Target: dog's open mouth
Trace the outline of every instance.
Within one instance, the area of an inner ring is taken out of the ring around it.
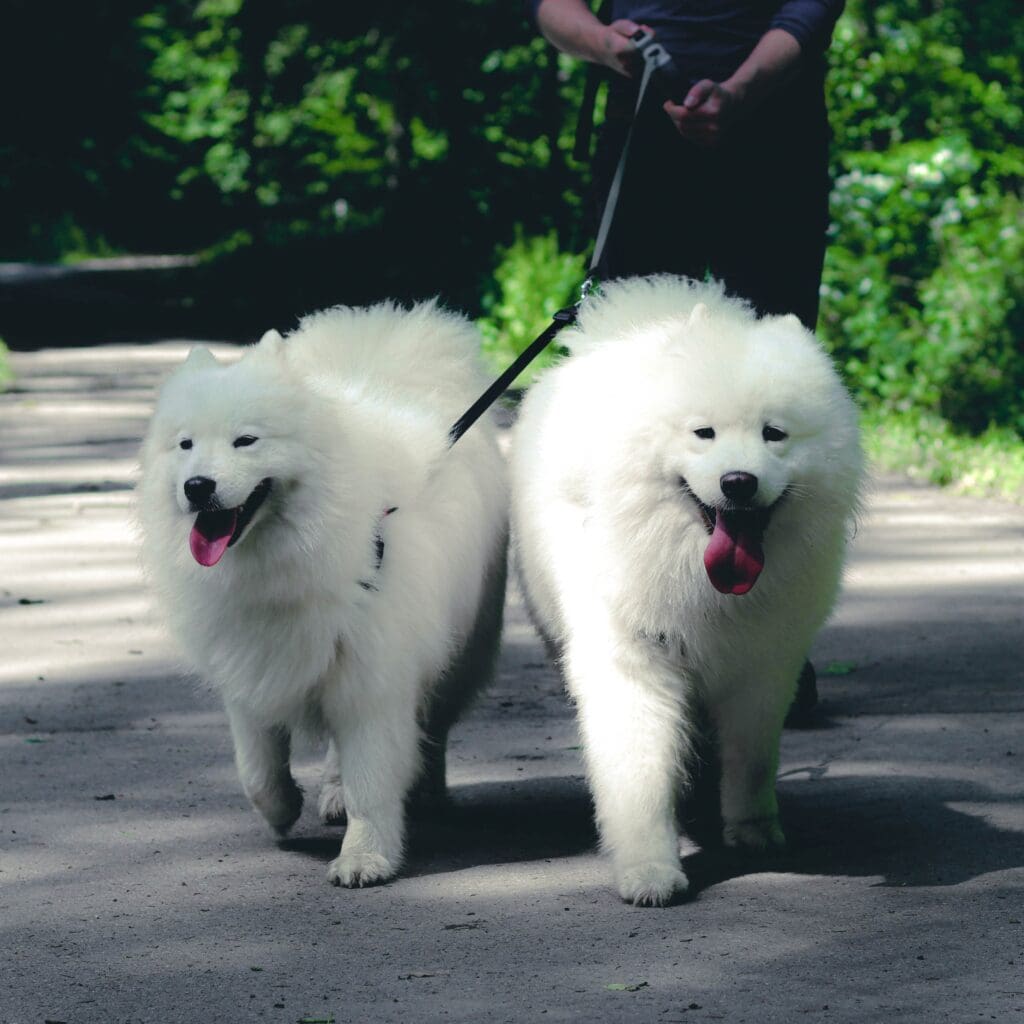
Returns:
[[[272,478],[265,478],[256,486],[242,505],[234,508],[199,511],[190,534],[189,543],[192,555],[200,565],[207,567],[217,564],[228,547],[238,540],[271,490]]]
[[[764,507],[735,505],[719,507],[707,505],[696,496],[684,479],[680,481],[682,488],[695,504],[701,516],[710,539],[704,553],[704,565],[710,581],[718,592],[739,596],[751,590],[764,568],[765,560],[762,542],[764,533],[774,511],[784,494],[770,506]]]

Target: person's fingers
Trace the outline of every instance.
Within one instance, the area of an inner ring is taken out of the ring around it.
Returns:
[[[641,26],[629,19],[617,19],[608,26],[617,33],[627,38],[631,36],[639,30]]]
[[[719,144],[722,135],[721,124],[671,101],[665,101],[663,108],[679,133],[683,138],[702,148],[712,148]]]
[[[687,94],[683,101],[683,106],[691,110],[699,107],[707,101],[714,94],[716,87],[716,83],[708,79],[704,79],[693,85]]]
[[[631,33],[627,29],[637,30],[638,26],[627,19],[621,19],[604,29],[602,63],[627,77],[631,77],[640,61],[640,53],[629,38]]]

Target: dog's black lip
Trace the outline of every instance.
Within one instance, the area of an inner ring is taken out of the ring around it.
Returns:
[[[256,486],[242,505],[237,508],[237,516],[235,528],[228,545],[230,547],[236,543],[272,489],[273,483],[273,478],[264,478]]]
[[[767,506],[743,505],[732,502],[723,502],[720,506],[707,505],[699,499],[684,477],[679,476],[679,485],[684,494],[691,499],[701,516],[706,532],[709,536],[713,534],[719,512],[757,516],[762,533],[767,526],[776,509],[789,493],[787,487],[772,504]]]
[[[679,481],[680,487],[683,492],[694,504],[701,516],[706,532],[709,536],[713,533],[717,517],[717,509],[713,506],[707,505],[699,499],[684,477],[680,476]]]
[[[203,517],[234,516],[234,527],[228,547],[236,543],[271,490],[273,483],[273,478],[264,478],[253,490],[242,505],[231,508],[225,508],[214,495],[204,508],[193,509],[197,514],[196,523],[198,524]]]

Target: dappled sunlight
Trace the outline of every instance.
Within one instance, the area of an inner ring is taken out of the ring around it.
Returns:
[[[845,589],[852,594],[865,587],[885,591],[910,591],[937,585],[954,593],[968,587],[983,588],[1002,593],[1008,585],[1016,588],[1017,598],[1024,597],[1024,522],[1004,506],[993,503],[972,502],[969,510],[946,497],[943,507],[923,509],[907,500],[895,501],[883,494],[875,495],[865,522],[852,543],[853,559],[845,578]]]
[[[998,802],[986,803],[950,802],[947,806],[952,811],[981,819],[989,826],[1002,832],[1014,832],[1024,834],[1024,803],[1018,802]]]
[[[6,430],[26,406],[24,395],[0,401],[0,447],[15,450],[0,479],[0,613],[7,628],[0,672],[0,758],[8,784],[0,800],[0,934],[17,953],[8,967],[33,977],[40,963],[94,983],[56,989],[43,1019],[77,1021],[110,1002],[109,964],[126,992],[239,992],[237,1004],[294,1019],[324,1005],[340,1020],[378,1020],[380,1005],[396,1006],[405,1019],[434,1019],[459,1006],[465,1019],[486,1019],[487,1005],[460,1001],[457,991],[512,964],[536,999],[536,1020],[553,987],[635,1002],[608,1004],[594,1019],[655,1019],[653,992],[667,1005],[712,1007],[729,984],[763,988],[813,969],[851,1006],[862,994],[839,975],[852,950],[873,977],[902,971],[905,991],[928,1005],[924,966],[969,960],[973,978],[989,978],[992,959],[960,948],[962,895],[1008,947],[1015,941],[1003,898],[1024,884],[1018,715],[1024,707],[1021,667],[1000,633],[1020,638],[1024,573],[1022,521],[993,512],[965,529],[954,511],[927,511],[882,493],[855,539],[852,566],[835,616],[814,648],[822,700],[817,727],[784,734],[778,788],[789,850],[769,857],[740,857],[720,847],[716,824],[696,799],[682,810],[694,821],[680,845],[691,884],[691,901],[656,913],[622,905],[598,843],[574,710],[528,619],[514,583],[510,588],[503,650],[494,683],[451,733],[448,759],[449,805],[410,813],[407,861],[397,881],[364,891],[333,889],[325,876],[346,832],[316,817],[323,742],[297,738],[293,761],[306,806],[288,838],[276,838],[249,805],[237,776],[227,719],[216,694],[181,668],[139,570],[129,490],[68,492],[68,487],[128,487],[147,408],[143,384],[186,355],[188,342],[148,349],[137,365],[122,352],[48,353],[32,386],[49,387],[38,422]],[[80,368],[100,390],[128,365],[138,366],[118,414],[90,421],[91,392],[65,417],[51,415]],[[609,992],[608,984],[641,983],[642,991]],[[125,996],[119,1017],[131,1017],[137,996]],[[294,992],[317,992],[316,1005],[300,1001]]]

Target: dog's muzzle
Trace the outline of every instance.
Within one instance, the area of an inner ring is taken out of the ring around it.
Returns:
[[[704,566],[710,581],[718,592],[739,596],[751,591],[764,567],[763,536],[773,513],[786,493],[768,507],[751,504],[758,488],[757,476],[737,471],[723,474],[720,484],[724,499],[720,505],[708,505],[699,499],[684,478],[680,478],[681,489],[697,508],[710,539],[704,553]]]
[[[193,505],[197,515],[189,537],[190,551],[199,564],[208,567],[217,564],[226,550],[237,542],[272,489],[273,478],[265,478],[255,487],[242,505],[227,509],[221,507],[215,496],[216,483],[208,478],[191,478],[184,486],[186,496]],[[194,507],[199,503],[193,499],[192,494],[205,497],[205,507]]]

